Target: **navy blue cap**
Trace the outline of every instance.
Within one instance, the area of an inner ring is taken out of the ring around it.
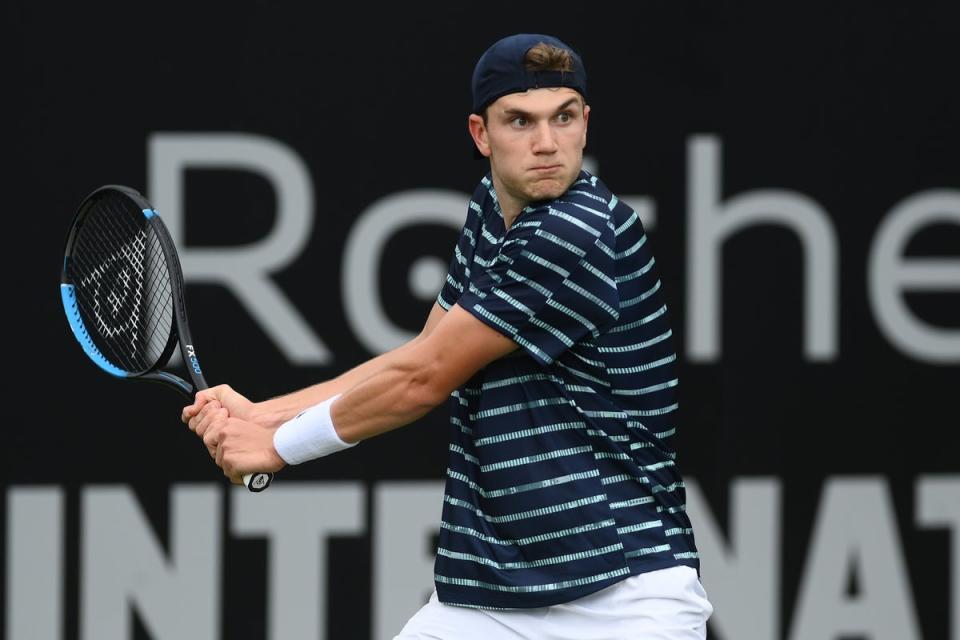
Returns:
[[[491,45],[477,62],[472,78],[473,113],[480,114],[490,104],[503,95],[544,87],[567,87],[577,90],[586,100],[586,73],[580,57],[572,48],[555,37],[538,34],[516,34],[504,38]],[[524,59],[527,52],[538,43],[546,43],[569,51],[574,60],[574,70],[567,72],[556,71],[534,72],[526,70]]]

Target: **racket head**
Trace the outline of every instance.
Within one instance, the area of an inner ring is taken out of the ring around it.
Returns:
[[[172,241],[149,202],[136,190],[120,185],[106,185],[95,190],[83,200],[75,215],[66,238],[61,276],[61,297],[70,327],[87,356],[105,372],[120,378],[147,378],[168,384],[188,395],[192,395],[197,386],[159,368],[166,365],[177,346],[180,320],[186,321],[182,307],[182,277]]]
[[[169,385],[192,399],[196,391],[208,388],[192,344],[183,296],[182,272],[175,246],[165,226],[150,203],[137,190],[121,185],[106,185],[97,189],[84,199],[75,215],[66,239],[61,277],[61,297],[70,327],[87,356],[103,370],[116,377],[148,379]],[[273,473],[257,472],[244,475],[243,482],[251,492],[262,492],[272,483]],[[167,364],[178,343],[190,382],[160,368]]]

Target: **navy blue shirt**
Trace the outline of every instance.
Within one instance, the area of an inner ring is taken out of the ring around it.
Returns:
[[[438,303],[446,309],[456,304],[517,343],[521,348],[485,367],[452,394],[450,450],[435,577],[439,600],[448,604],[490,608],[538,608],[579,598],[634,574],[683,564],[699,569],[699,561],[685,505],[685,493],[672,444],[677,430],[677,379],[671,327],[652,250],[638,215],[609,191],[599,179],[584,171],[559,199],[531,203],[506,230],[489,173],[476,188]]]

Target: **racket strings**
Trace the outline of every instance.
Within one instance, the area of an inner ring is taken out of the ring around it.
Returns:
[[[116,246],[116,234],[112,234],[113,240],[95,249],[90,255],[97,256],[96,262],[87,265],[88,276],[80,281],[88,317],[87,324],[95,328],[110,352],[130,371],[139,371],[149,368],[161,356],[169,331],[172,306],[168,283],[158,296],[146,288],[146,275],[155,272],[158,266],[166,267],[156,249],[146,254],[146,231],[141,230],[131,241]],[[149,296],[150,301],[164,300],[163,304],[144,304]],[[88,260],[80,260],[81,264],[87,264]]]
[[[142,212],[123,198],[105,198],[95,203],[78,235],[71,268],[81,314],[101,352],[121,367],[132,372],[144,371],[154,367],[166,348],[173,325],[173,297],[170,277],[159,238],[153,233]]]

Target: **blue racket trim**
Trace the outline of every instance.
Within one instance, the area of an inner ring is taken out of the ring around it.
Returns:
[[[74,285],[61,283],[61,295],[65,312],[74,335],[88,356],[92,360],[102,369],[112,375],[119,377],[129,377],[129,373],[108,361],[94,344],[83,322],[77,305]]]
[[[143,209],[142,211],[146,218],[150,218],[155,215],[159,215],[154,210],[147,208],[148,209]]]
[[[192,393],[194,391],[191,385],[190,385],[178,377],[161,371],[158,371],[154,374],[161,377],[165,380],[174,384],[188,393]]]

